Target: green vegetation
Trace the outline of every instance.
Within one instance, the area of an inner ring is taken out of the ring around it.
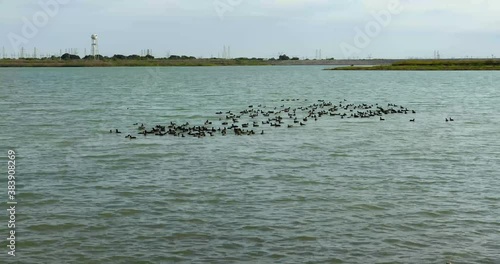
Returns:
[[[434,70],[438,71],[459,70],[500,70],[500,60],[487,59],[489,60],[482,59],[470,60],[456,59],[458,60],[408,60],[394,63],[390,65],[382,65],[366,67],[367,66],[357,66],[343,67],[328,69],[326,70],[378,70],[387,71],[391,70],[416,71],[429,71]]]
[[[283,54],[279,56],[278,60],[290,60],[290,56],[289,58],[286,54]]]
[[[212,58],[206,59],[200,59],[190,56],[181,56],[173,55],[168,58],[155,58],[150,55],[145,56],[131,55],[128,56],[117,54],[112,57],[104,57],[99,55],[95,59],[91,56],[87,56],[81,59],[78,55],[65,54],[60,57],[54,57],[39,59],[4,59],[0,60],[0,67],[125,67],[148,66],[220,66],[243,65],[270,65],[264,59],[258,58],[247,58],[225,59]]]
[[[66,53],[59,57],[54,56],[38,59],[31,58],[15,59],[0,59],[0,67],[119,67],[160,66],[230,66],[277,65],[318,65],[322,63],[322,60],[317,60],[311,61],[305,60],[301,60],[297,57],[290,58],[284,53],[277,58],[249,58],[243,57],[231,59],[209,58],[197,58],[192,56],[178,55],[172,55],[167,58],[156,58],[150,55],[143,56],[135,55],[128,55],[116,54],[110,57],[98,55],[94,58],[93,56],[86,56],[81,58],[77,55]]]

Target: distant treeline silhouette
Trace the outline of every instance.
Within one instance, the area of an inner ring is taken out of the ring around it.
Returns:
[[[65,53],[60,56],[52,56],[37,58],[23,57],[17,58],[18,60],[37,61],[43,60],[44,61],[48,60],[51,61],[57,60],[70,61],[90,60],[111,61],[126,61],[167,60],[180,60],[184,61],[191,60],[221,60],[244,61],[256,62],[269,61],[273,62],[274,61],[297,61],[301,60],[305,61],[314,60],[319,60],[317,59],[309,59],[307,58],[301,59],[298,57],[290,57],[285,54],[279,55],[278,58],[270,57],[272,58],[243,57],[239,57],[226,59],[222,58],[215,57],[203,58],[202,57],[198,58],[193,56],[179,55],[171,55],[167,57],[160,57],[156,58],[152,55],[148,55],[142,56],[135,54],[130,55],[116,54],[110,57],[109,56],[97,55],[95,56],[91,55],[87,55],[82,58],[78,55],[69,53]],[[5,58],[2,60],[16,60],[16,58]],[[325,59],[318,59],[321,60],[335,60],[335,58],[327,58]]]
[[[60,58],[52,55],[51,59],[74,60],[81,60],[79,59],[88,60],[94,59],[101,60],[145,60],[158,59],[181,60],[193,60],[200,59],[193,56],[179,55],[172,55],[167,58],[167,57],[160,58],[156,58],[152,55],[140,56],[135,54],[129,55],[116,54],[111,57],[99,55],[94,56],[88,55],[82,58],[76,54],[64,53]],[[272,58],[258,58],[254,57],[250,58],[244,57],[232,58],[235,60],[257,60],[261,61],[266,60],[278,60],[282,61],[289,60],[301,60],[297,57],[293,57],[291,58],[285,54],[278,56],[278,59]],[[213,57],[209,59],[221,59],[219,58]]]

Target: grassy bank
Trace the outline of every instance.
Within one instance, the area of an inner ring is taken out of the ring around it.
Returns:
[[[312,65],[349,65],[353,64],[358,65],[389,65],[400,60],[386,60],[382,59],[364,60],[336,60],[332,59],[314,60],[304,59],[306,60],[281,60],[273,59],[251,58],[219,59],[214,58],[200,59],[192,57],[190,58],[178,58],[174,59],[168,58],[147,58],[138,56],[135,58],[117,59],[108,57],[97,60],[91,59],[61,59],[57,58],[35,59],[0,59],[0,67],[127,67],[182,66],[243,66],[266,65],[289,66]]]
[[[398,70],[405,71],[453,71],[457,70],[463,71],[463,70],[467,71],[471,70],[475,71],[484,70],[500,70],[500,60],[496,59],[489,60],[411,60],[396,62],[390,65],[383,65],[368,67],[351,66],[328,69],[326,70],[357,70],[398,71]]]
[[[270,65],[267,62],[259,60],[243,60],[233,59],[229,60],[221,59],[180,59],[176,60],[168,59],[133,60],[115,60],[111,59],[107,60],[63,60],[41,59],[4,59],[0,61],[0,67],[142,67],[147,66],[151,67],[158,66],[211,66],[252,65]]]

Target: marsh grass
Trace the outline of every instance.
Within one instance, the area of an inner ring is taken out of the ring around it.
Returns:
[[[428,71],[437,70],[435,71],[456,70],[500,70],[500,60],[496,59],[490,59],[486,60],[408,60],[394,63],[390,65],[384,65],[369,67],[358,67],[354,66],[329,69],[327,70],[383,70],[387,71],[392,70],[417,71],[416,70]]]

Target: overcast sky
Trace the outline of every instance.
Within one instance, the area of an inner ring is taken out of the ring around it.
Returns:
[[[500,1],[495,0],[247,0],[0,0],[0,47],[4,46],[8,55],[21,46],[28,52],[32,53],[35,46],[42,53],[59,53],[59,49],[77,48],[79,55],[83,55],[85,47],[90,52],[90,34],[98,34],[101,54],[109,56],[116,54],[140,54],[142,49],[152,49],[154,57],[162,57],[171,54],[205,57],[222,55],[224,45],[231,46],[231,57],[276,57],[280,52],[291,56],[315,58],[317,49],[321,49],[323,58],[367,57],[386,58],[433,57],[435,50],[439,50],[442,57],[500,57]],[[45,9],[39,3],[60,1],[56,7]],[[31,24],[36,30],[29,30]],[[379,14],[378,20],[373,13]]]

